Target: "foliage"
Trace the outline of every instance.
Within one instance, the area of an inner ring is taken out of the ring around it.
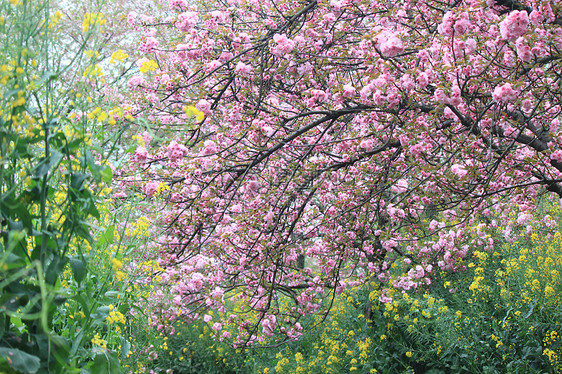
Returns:
[[[98,34],[105,23],[102,12],[86,13],[81,34],[76,38],[65,32],[67,25],[61,12],[52,8],[49,1],[10,0],[0,2],[0,62],[0,251],[0,371],[10,373],[60,373],[65,372],[120,373],[119,358],[127,355],[130,344],[122,337],[128,305],[119,270],[121,262],[114,257],[120,255],[114,244],[114,226],[110,226],[108,202],[100,204],[100,197],[108,194],[107,184],[112,180],[112,170],[104,161],[113,150],[111,139],[95,128],[103,122],[116,120],[95,106],[100,101],[92,98],[100,86],[97,77],[100,71],[94,61]],[[96,223],[107,225],[102,230]]]

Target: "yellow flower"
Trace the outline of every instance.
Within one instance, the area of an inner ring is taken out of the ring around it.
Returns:
[[[170,186],[165,183],[161,182],[158,186],[157,189],[157,193],[163,193],[169,191],[170,191]]]
[[[101,55],[100,54],[98,51],[94,50],[86,50],[85,49],[84,54],[91,58],[97,58]]]
[[[121,261],[115,258],[114,257],[111,261],[112,263],[112,267],[114,271],[117,271],[123,268],[123,265]]]
[[[99,13],[86,13],[83,20],[82,25],[82,29],[85,34],[90,28],[90,26],[102,26],[106,24],[107,20],[103,18],[103,14],[101,12]]]
[[[120,323],[125,324],[126,322],[126,320],[124,316],[121,312],[117,311],[111,311],[107,317],[106,318],[109,322],[110,323]]]
[[[130,56],[121,50],[116,50],[118,51],[113,52],[111,56],[110,63],[113,64],[117,62],[122,62]]]
[[[203,121],[205,117],[204,113],[200,111],[192,105],[191,105],[184,107],[184,111],[187,116],[190,117],[196,117],[196,119],[198,122],[202,122]]]
[[[104,349],[107,349],[107,341],[103,339],[96,333],[94,336],[95,337],[91,339],[92,344],[96,345]]]
[[[157,69],[158,67],[157,63],[153,60],[150,60],[143,62],[141,66],[140,67],[140,72],[144,74],[145,73],[153,71]]]

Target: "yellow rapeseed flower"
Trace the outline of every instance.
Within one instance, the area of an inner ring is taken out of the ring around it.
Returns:
[[[89,31],[90,27],[95,26],[102,26],[106,24],[107,20],[103,18],[103,14],[101,12],[97,13],[86,13],[83,20],[82,25],[82,31],[85,33]]]
[[[124,50],[120,50],[120,49],[112,53],[110,61],[111,64],[113,64],[117,62],[122,62],[130,56],[122,51]]]
[[[143,62],[141,66],[140,67],[140,72],[144,74],[148,72],[150,72],[156,70],[158,67],[157,63],[153,60],[148,60],[144,62]]]
[[[198,122],[202,122],[203,121],[205,117],[204,113],[200,111],[192,105],[191,105],[184,107],[184,111],[187,116],[190,117],[196,117],[196,119]]]
[[[112,267],[114,271],[117,271],[122,269],[123,267],[123,265],[121,261],[115,258],[114,257],[111,261],[112,263]]]

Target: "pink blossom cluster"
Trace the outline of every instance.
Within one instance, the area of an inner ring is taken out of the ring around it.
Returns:
[[[170,9],[177,10],[181,10],[186,8],[188,4],[186,0],[168,0],[168,2]]]
[[[286,34],[275,34],[273,37],[273,42],[275,43],[271,48],[271,53],[278,57],[282,57],[292,52],[296,45],[295,42],[287,37]]]
[[[171,162],[175,162],[180,160],[189,153],[187,148],[183,145],[179,144],[175,141],[171,141],[167,148],[168,153],[168,157]]]
[[[491,97],[497,102],[505,103],[509,103],[517,99],[518,95],[518,91],[514,89],[510,83],[506,83],[501,86],[495,87]]]
[[[500,33],[503,39],[512,41],[522,36],[527,32],[527,28],[529,23],[529,19],[528,15],[526,11],[521,11],[515,10],[508,15],[499,25]]]
[[[470,23],[468,12],[462,12],[459,16],[455,15],[452,11],[447,11],[444,15],[441,23],[439,24],[438,29],[439,33],[443,35],[448,37],[457,36],[463,35],[471,29],[471,21]]]
[[[199,19],[197,13],[188,11],[189,12],[184,12],[178,15],[176,20],[175,25],[178,29],[184,32],[188,32],[193,29],[193,28],[197,23]]]
[[[404,44],[402,40],[397,36],[392,34],[384,33],[377,38],[377,43],[379,46],[381,53],[384,57],[394,57],[398,55],[404,51]]]

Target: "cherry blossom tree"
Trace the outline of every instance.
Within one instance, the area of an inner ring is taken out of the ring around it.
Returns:
[[[169,12],[162,15],[129,14],[128,23],[145,31],[139,48],[147,57],[139,62],[139,74],[129,78],[133,107],[145,114],[149,124],[127,167],[122,167],[121,196],[139,190],[158,207],[155,221],[166,228],[153,249],[160,257],[161,277],[174,298],[168,305],[163,294],[153,296],[168,318],[196,318],[212,308],[220,313],[204,317],[222,337],[241,347],[272,335],[294,339],[302,333],[301,315],[326,312],[334,295],[353,285],[373,279],[390,287],[409,290],[430,285],[433,272],[459,270],[474,248],[494,249],[494,242],[485,232],[505,223],[507,241],[524,222],[538,195],[546,191],[562,197],[562,139],[560,125],[562,22],[560,1],[458,0],[433,1],[331,0],[209,0],[195,4],[182,0],[169,0]],[[404,275],[391,277],[389,269],[394,263],[404,267]],[[520,220],[510,222],[507,213],[517,205]],[[392,301],[383,291],[380,302]]]

